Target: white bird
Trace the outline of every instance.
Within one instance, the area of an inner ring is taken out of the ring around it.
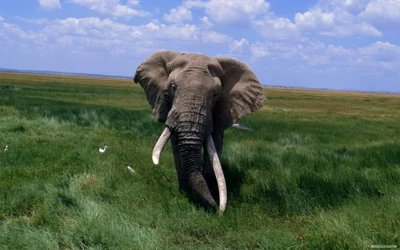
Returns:
[[[246,126],[242,124],[234,123],[232,126],[232,127],[240,130],[251,131],[251,129]]]
[[[7,144],[4,150],[4,152],[8,151],[8,146]]]
[[[128,170],[133,173],[135,173],[135,170],[129,166],[127,166]]]
[[[102,153],[104,153],[106,150],[107,148],[106,144],[103,149],[101,148],[99,148],[99,152]]]

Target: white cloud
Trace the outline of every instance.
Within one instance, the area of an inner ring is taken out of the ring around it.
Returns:
[[[202,34],[202,41],[205,43],[209,43],[224,44],[230,43],[232,39],[228,36],[224,34],[218,33],[214,31],[203,31]]]
[[[400,0],[373,0],[368,3],[365,9],[359,16],[374,25],[374,26],[383,30],[400,30]]]
[[[203,27],[208,28],[210,28],[214,25],[213,24],[209,19],[209,17],[205,16],[201,18],[200,19],[200,20],[202,24]]]
[[[192,20],[192,15],[190,10],[182,6],[179,6],[179,7],[171,9],[169,14],[165,14],[164,17],[164,19],[170,22],[176,23],[180,23],[187,20]]]
[[[154,31],[159,30],[160,30],[160,26],[152,22],[151,22],[146,25],[144,26],[148,28],[149,28],[149,29]]]
[[[149,43],[144,39],[135,39],[138,38],[143,38],[143,33],[147,34],[152,32],[150,26],[138,26],[138,27],[121,24],[109,19],[102,20],[96,17],[89,18],[74,18],[60,19],[49,21],[45,28],[36,32],[23,30],[19,26],[6,23],[0,26],[0,36],[6,39],[0,39],[0,45],[18,50],[24,48],[28,51],[29,50],[46,53],[62,53],[68,50],[68,54],[91,55],[108,54],[114,56],[118,54],[122,57],[132,56],[149,52],[149,50],[154,50],[154,43]]]
[[[249,42],[244,38],[243,38],[239,41],[235,40],[231,43],[229,47],[231,52],[235,52],[242,53],[244,49],[244,48],[249,46]]]
[[[372,36],[382,36],[382,31],[387,30],[399,30],[400,24],[400,0],[321,0],[309,11],[314,12],[314,16],[317,11],[324,13],[334,13],[334,28],[331,30],[325,30],[325,34],[329,35],[346,36],[356,34]]]
[[[281,41],[277,42],[268,42],[263,42],[265,43],[257,42],[250,46],[250,49],[252,57],[257,58],[264,57],[268,57],[268,59],[277,60],[304,60],[310,58],[305,51],[305,46],[291,42],[285,42]],[[313,44],[314,46],[317,44]]]
[[[370,0],[344,0],[346,1],[340,0],[336,0],[336,3],[343,6],[345,9],[345,10],[354,15],[356,15],[358,14],[365,9],[365,7]]]
[[[149,13],[141,10],[137,10],[130,7],[136,7],[139,5],[139,1],[128,1],[129,6],[127,5],[122,5],[119,0],[69,0],[72,2],[86,7],[94,11],[104,15],[108,15],[116,18],[119,17],[124,17],[128,19],[132,18],[134,16],[148,16]]]
[[[354,34],[364,35],[369,36],[382,36],[382,32],[381,32],[373,26],[365,22],[359,22],[361,23],[356,23],[352,25],[338,25],[333,28],[333,29],[325,31],[321,31],[318,33],[322,35],[333,36],[350,36]]]
[[[85,18],[71,18],[51,20],[46,23],[43,29],[36,31],[26,31],[22,29],[17,25],[0,22],[0,46],[5,42],[10,46],[26,47],[30,44],[37,44],[36,50],[40,51],[55,52],[68,51],[68,53],[72,53],[84,55],[102,54],[106,53],[113,56],[127,57],[150,52],[164,47],[166,43],[172,43],[175,45],[181,43],[188,45],[205,44],[229,44],[232,40],[229,36],[213,31],[202,29],[195,25],[184,24],[186,25],[176,24],[167,25],[155,20],[144,25],[134,26],[123,24],[111,19],[101,19],[97,17],[89,17]],[[25,21],[36,21],[27,19]]]
[[[304,13],[297,13],[294,17],[294,23],[287,18],[281,18],[277,17],[272,13],[268,13],[264,18],[253,21],[253,28],[263,35],[266,40],[280,39],[284,40],[293,38],[302,39],[310,34],[314,34],[338,37],[348,37],[353,35],[372,36],[382,36],[382,32],[378,30],[374,23],[367,20],[367,13],[363,10],[371,4],[366,0],[334,0],[330,1],[326,0],[320,0],[317,4]],[[392,16],[391,21],[393,23],[397,22],[396,18],[399,18],[399,25],[395,26],[400,28],[400,15],[393,14],[386,18],[376,18],[375,20],[383,22]],[[392,13],[400,13],[400,7],[399,10]],[[385,0],[373,0],[381,2]],[[393,0],[386,0],[387,1],[395,1]],[[400,1],[397,2],[400,6]]]
[[[283,40],[296,38],[300,38],[300,34],[295,24],[292,23],[289,19],[285,18],[278,18],[272,15],[267,15],[261,20],[255,21],[253,24],[253,28],[258,32],[263,35],[266,40],[270,40],[279,39]]]
[[[127,6],[133,7],[134,6],[139,6],[139,0],[128,0],[127,2]]]
[[[6,45],[24,44],[23,47],[29,48],[29,46],[37,45],[41,45],[42,46],[47,40],[46,36],[29,30],[27,31],[26,31],[22,29],[17,25],[4,22],[4,20],[0,15],[0,37],[4,38],[0,40],[0,46],[2,46],[6,47]],[[26,41],[28,41],[28,44],[25,44]]]
[[[376,27],[383,23],[391,23],[393,27],[400,27],[400,8],[400,0],[320,0],[306,12],[298,13],[294,16],[292,22],[289,18],[276,16],[270,9],[269,3],[262,0],[250,0],[248,1],[236,0],[225,1],[221,0],[210,0],[206,1],[194,0],[188,0],[183,2],[183,6],[189,9],[196,8],[204,9],[206,15],[201,20],[204,28],[211,28],[213,24],[235,28],[246,27],[250,27],[263,35],[266,40],[281,39],[281,40],[290,39],[302,39],[309,34],[316,34],[329,36],[344,37],[353,35],[374,36],[382,36],[382,32]],[[178,21],[180,20],[177,9],[173,9]],[[384,12],[390,13],[384,18],[378,18],[384,16]],[[171,19],[174,15],[170,14],[165,16]]]
[[[400,46],[385,42],[379,41],[365,47],[353,48],[346,48],[343,46],[337,46],[320,42],[306,42],[301,44],[289,42],[266,42],[262,43],[258,42],[250,45],[251,56],[258,62],[262,61],[285,62],[284,65],[290,65],[289,68],[293,68],[297,72],[301,71],[308,72],[319,72],[317,74],[345,72],[354,72],[361,76],[376,75],[383,75],[387,72],[395,72],[400,66]]]
[[[61,9],[61,5],[59,0],[39,0],[39,3],[42,9],[48,11],[59,9]]]
[[[188,8],[204,8],[206,13],[212,21],[219,25],[235,27],[246,27],[250,26],[253,20],[258,16],[262,14],[267,12],[269,8],[269,4],[263,0],[249,0],[245,1],[239,0],[232,0],[228,1],[216,0],[203,1],[193,0],[189,0],[184,2],[184,6]]]
[[[295,16],[295,22],[297,26],[300,30],[307,31],[319,31],[323,30],[332,29],[332,28],[334,24],[334,18],[335,14],[331,12],[326,13],[322,12],[320,9],[316,9],[312,11],[308,11],[302,14],[298,12]]]
[[[16,19],[30,23],[35,23],[33,24],[41,25],[49,23],[49,20],[45,18],[35,19],[30,19],[24,18],[17,16],[15,16],[15,20]]]
[[[256,43],[251,45],[250,49],[252,57],[254,58],[258,58],[268,56],[269,54],[268,52],[262,43],[256,42]]]
[[[363,11],[370,0],[319,0],[314,6],[314,8],[318,8],[324,11],[335,11],[333,12],[341,11],[345,11],[353,15],[356,15]]]
[[[179,25],[173,24],[175,25],[161,25],[161,29],[162,29],[160,33],[156,34],[155,38],[163,40],[187,41],[190,41],[195,42],[199,41],[199,37],[200,33],[198,29],[195,25],[191,25],[187,24],[183,25]]]
[[[265,43],[258,43],[251,45],[252,50],[252,55],[255,57],[263,57],[267,56],[272,59],[277,60],[290,60],[301,61],[306,63],[310,66],[316,66],[327,65],[339,63],[343,63],[343,61],[351,59],[352,54],[351,51],[346,49],[341,46],[327,45],[321,42],[308,42],[304,43],[282,42],[267,42]]]
[[[374,36],[380,36],[383,34],[373,26],[347,11],[345,6],[339,6],[335,5],[333,6],[323,6],[325,7],[318,6],[304,13],[297,13],[295,16],[295,24],[297,29],[301,32],[312,32],[323,35],[336,36],[350,36],[355,34],[359,35]],[[327,9],[326,12],[322,9]]]
[[[366,47],[358,49],[359,56],[360,60],[359,62],[373,68],[376,68],[386,70],[397,70],[400,66],[400,47],[387,42],[378,41],[378,42]]]

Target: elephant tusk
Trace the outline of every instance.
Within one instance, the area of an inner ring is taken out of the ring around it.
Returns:
[[[219,193],[220,213],[221,216],[224,212],[226,208],[227,202],[227,191],[226,184],[223,172],[218,155],[216,151],[213,139],[211,135],[210,134],[207,138],[207,151],[209,155],[217,181]]]
[[[171,133],[168,127],[166,127],[161,135],[158,140],[153,150],[152,157],[153,163],[156,165],[158,165],[161,154],[163,149],[167,143],[169,138],[170,138]]]

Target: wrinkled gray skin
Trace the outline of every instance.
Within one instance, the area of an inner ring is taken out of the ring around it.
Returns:
[[[208,135],[211,134],[219,157],[222,151],[224,131],[240,118],[262,107],[266,99],[259,81],[252,71],[243,63],[234,59],[222,58],[212,58],[199,54],[186,54],[169,51],[162,51],[154,53],[138,67],[134,77],[134,82],[139,83],[144,89],[149,103],[153,109],[153,113],[158,121],[165,123],[171,132],[171,141],[180,189],[185,191],[205,208],[213,210],[217,209],[218,189],[213,170],[207,151],[204,149],[204,167],[201,166],[201,153]]]

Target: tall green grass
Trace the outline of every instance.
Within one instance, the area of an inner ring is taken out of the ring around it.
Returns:
[[[269,88],[265,90],[268,100],[263,109],[239,121],[252,128],[251,132],[228,129],[225,135],[225,144],[221,160],[228,187],[228,208],[223,216],[208,213],[196,207],[179,191],[170,146],[165,149],[159,167],[151,163],[151,151],[164,126],[153,119],[142,89],[129,80],[0,73],[0,249],[298,249],[366,249],[373,245],[400,245],[400,132],[398,125],[400,118],[400,96],[395,95]],[[99,154],[98,147],[109,146],[106,154]],[[127,165],[135,168],[135,173],[128,172]],[[7,152],[2,151],[6,144],[10,146]]]

